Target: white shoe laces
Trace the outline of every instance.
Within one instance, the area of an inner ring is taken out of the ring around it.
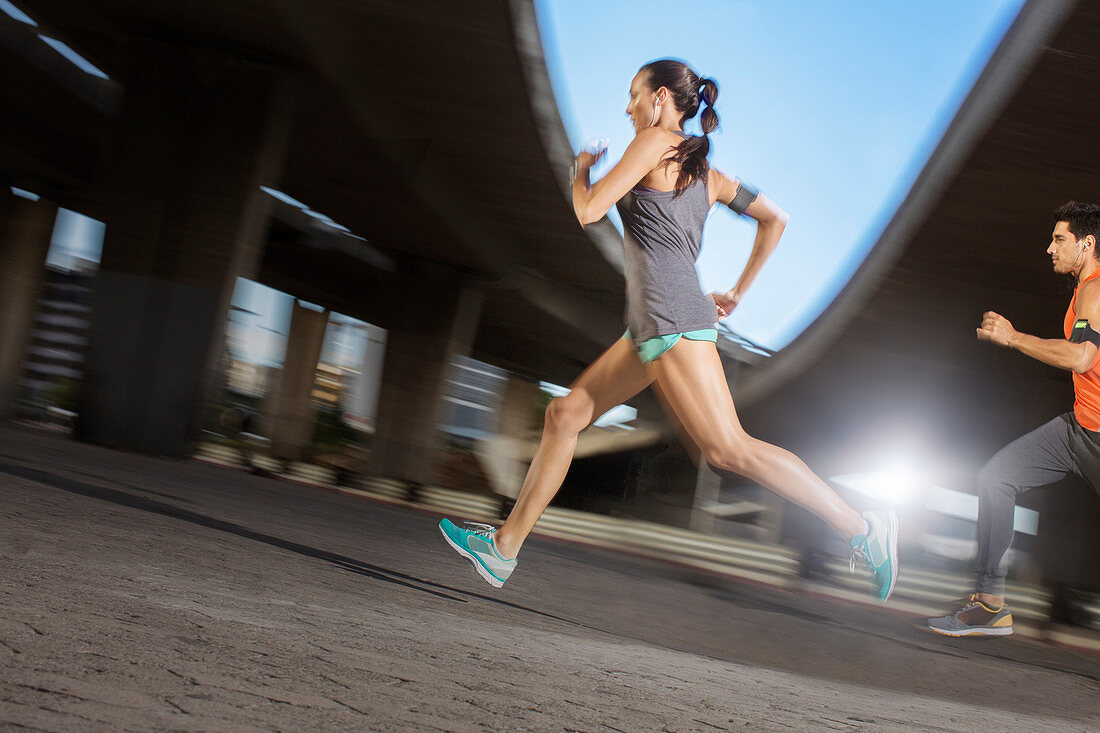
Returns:
[[[474,522],[464,522],[463,525],[467,530],[477,535],[487,538],[497,529],[492,525]]]
[[[856,571],[856,564],[857,558],[865,562],[869,562],[867,554],[862,545],[858,545],[851,550],[850,560],[850,573],[854,574]]]

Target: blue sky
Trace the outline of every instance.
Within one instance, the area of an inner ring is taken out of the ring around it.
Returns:
[[[535,0],[545,53],[562,117],[574,148],[591,138],[611,136],[610,160],[616,161],[634,133],[624,113],[630,79],[645,61],[668,56],[686,59],[698,73],[718,80],[721,129],[711,136],[713,165],[752,182],[792,215],[787,234],[740,307],[725,323],[768,348],[781,348],[801,332],[840,291],[886,225],[1020,8],[1023,0],[937,0],[871,3],[842,0],[832,2],[700,0],[682,6],[651,0]],[[715,209],[709,220],[699,270],[704,290],[726,290],[735,283],[751,246],[754,229],[725,210]]]

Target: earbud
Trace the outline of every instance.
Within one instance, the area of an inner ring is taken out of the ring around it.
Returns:
[[[1084,238],[1081,239],[1077,240],[1078,248],[1078,253],[1075,257],[1072,267],[1075,271],[1084,259],[1087,243]]]

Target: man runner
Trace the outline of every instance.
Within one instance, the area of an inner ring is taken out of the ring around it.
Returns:
[[[1064,339],[1043,339],[1016,331],[1008,320],[993,311],[984,314],[977,338],[1017,350],[1044,363],[1072,372],[1075,395],[1074,408],[1002,448],[979,472],[978,552],[976,590],[958,610],[946,616],[927,619],[929,629],[948,636],[990,636],[1012,634],[1013,620],[1004,598],[1005,556],[1012,539],[1016,496],[1035,487],[1049,485],[1071,472],[1084,478],[1100,492],[1100,332],[1100,261],[1096,244],[1100,238],[1100,206],[1069,201],[1055,212],[1056,222],[1047,252],[1052,257],[1054,273],[1073,275],[1077,284],[1064,320]]]

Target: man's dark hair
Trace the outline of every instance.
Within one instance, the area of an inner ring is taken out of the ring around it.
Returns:
[[[1071,201],[1062,205],[1055,211],[1056,221],[1066,221],[1069,231],[1079,240],[1091,234],[1100,244],[1100,205]],[[1097,256],[1100,256],[1100,245],[1097,250]]]

